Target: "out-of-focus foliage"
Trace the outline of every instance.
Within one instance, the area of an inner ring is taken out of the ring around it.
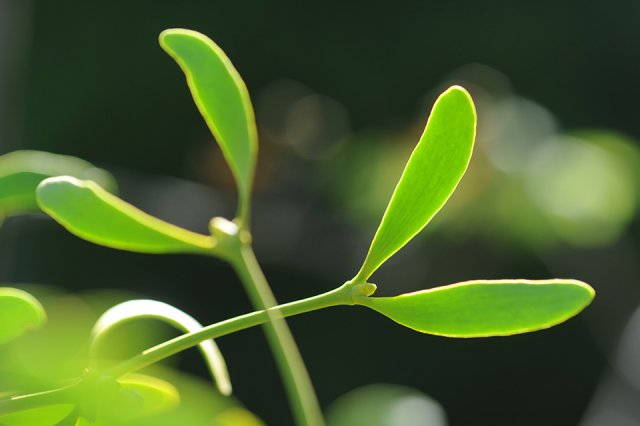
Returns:
[[[5,343],[15,338],[25,332],[42,326],[46,319],[46,314],[43,307],[33,296],[26,292],[18,289],[5,287],[0,287],[0,344]]]
[[[141,320],[105,335],[105,346],[111,350],[101,350],[100,359],[93,359],[89,352],[89,338],[92,324],[96,321],[99,311],[128,295],[103,292],[82,298],[61,293],[51,287],[27,286],[38,297],[49,314],[49,321],[41,328],[21,336],[0,347],[0,356],[3,360],[0,369],[4,388],[11,391],[3,396],[20,395],[65,386],[84,376],[87,384],[72,401],[17,412],[0,417],[0,424],[9,426],[54,425],[67,416],[81,416],[77,425],[94,424],[109,426],[167,426],[181,424],[199,424],[254,426],[262,424],[260,420],[241,406],[234,398],[222,396],[212,384],[165,367],[156,366],[145,370],[145,374],[130,374],[118,379],[97,376],[95,381],[87,381],[86,368],[95,363],[101,366],[108,366],[171,337],[170,327],[150,321]]]
[[[75,157],[61,155],[38,151],[21,150],[13,152],[0,156],[0,216],[6,216],[28,212],[37,211],[38,207],[35,196],[35,189],[42,180],[52,176],[67,175],[96,182],[111,192],[116,191],[116,181],[107,171],[98,168],[88,162]]]
[[[408,387],[388,384],[375,384],[356,389],[342,396],[328,407],[327,414],[327,426],[444,426],[448,424],[445,412],[441,405],[420,391]]]

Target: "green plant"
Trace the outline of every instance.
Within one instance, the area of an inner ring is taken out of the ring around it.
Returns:
[[[170,306],[151,301],[126,302],[109,310],[97,323],[91,340],[94,346],[117,324],[141,317],[159,318],[187,332],[183,335],[149,349],[128,360],[104,367],[95,360],[84,376],[55,389],[16,395],[0,400],[0,422],[7,424],[55,424],[64,417],[77,417],[77,424],[134,424],[148,412],[128,402],[132,393],[155,402],[149,412],[155,412],[176,404],[171,385],[146,376],[130,374],[188,348],[200,345],[222,394],[231,390],[222,356],[210,339],[262,324],[282,375],[297,425],[323,425],[322,414],[306,369],[284,317],[338,305],[361,305],[374,310],[409,328],[425,333],[451,337],[489,337],[529,332],[557,325],[580,312],[595,297],[592,287],[575,280],[482,280],[465,282],[393,297],[372,297],[377,287],[368,280],[381,265],[423,229],[450,197],[467,168],[474,144],[476,121],[475,106],[466,90],[455,85],[444,92],[435,103],[424,132],[407,163],[361,267],[354,277],[330,292],[278,306],[253,252],[250,228],[250,198],[258,145],[253,109],[244,83],[222,50],[199,32],[173,28],[160,34],[160,44],[184,71],[194,100],[223,153],[235,179],[239,193],[237,213],[232,220],[214,216],[209,223],[210,235],[203,235],[182,229],[145,213],[117,197],[92,180],[68,176],[49,177],[38,184],[36,193],[39,207],[75,235],[102,246],[142,253],[190,253],[214,257],[230,264],[235,269],[256,311],[204,327],[182,312]],[[0,336],[14,336],[30,324],[42,322],[43,314],[36,301],[7,289],[0,302],[15,305],[15,314],[0,323]],[[0,176],[11,183],[11,191],[21,192],[27,200],[33,197],[34,185],[50,173],[41,173],[37,179],[13,171]],[[99,401],[118,401],[119,411],[137,413],[133,416],[111,417]]]

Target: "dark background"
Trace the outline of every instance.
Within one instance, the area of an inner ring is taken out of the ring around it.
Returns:
[[[192,28],[207,34],[224,49],[242,75],[254,100],[262,140],[254,209],[256,250],[279,301],[288,301],[326,291],[351,278],[363,259],[378,219],[359,220],[351,215],[343,188],[351,181],[375,184],[373,167],[350,159],[369,149],[384,150],[394,133],[415,144],[435,92],[466,64],[483,64],[509,83],[509,92],[531,100],[553,112],[561,131],[589,127],[610,129],[640,139],[637,100],[640,90],[640,3],[624,1],[571,2],[443,1],[350,2],[74,1],[0,1],[0,153],[26,148],[79,156],[115,173],[122,197],[145,210],[202,233],[210,216],[234,214],[234,189],[214,142],[193,104],[180,71],[157,45],[159,31],[172,27]],[[362,308],[335,308],[289,320],[324,407],[355,387],[378,382],[404,384],[422,390],[443,405],[451,425],[518,425],[637,424],[632,406],[637,390],[629,386],[630,403],[615,407],[598,404],[602,380],[611,374],[616,345],[625,323],[640,300],[638,215],[624,220],[621,232],[609,241],[583,246],[558,241],[543,247],[488,232],[448,233],[446,223],[411,244],[373,277],[382,294],[389,295],[468,279],[573,277],[591,283],[599,295],[583,315],[550,330],[507,338],[457,340],[416,334]],[[98,288],[129,289],[147,297],[173,303],[208,324],[251,309],[231,269],[222,263],[199,257],[139,255],[100,248],[71,236],[45,217],[10,218],[0,229],[0,279],[5,282],[50,284],[78,292]],[[253,329],[220,340],[239,399],[271,425],[290,424],[287,403],[260,329]],[[319,94],[334,114],[345,138],[329,155],[307,155],[278,140],[278,132],[269,127],[282,105],[270,102],[273,85],[282,80],[294,81],[302,91]],[[185,355],[184,368],[203,375],[196,353]],[[602,406],[620,415],[602,420],[597,415]],[[385,205],[368,214],[379,219]],[[386,135],[379,140],[360,135]],[[391,190],[397,176],[390,172]],[[511,217],[521,215],[516,204]]]

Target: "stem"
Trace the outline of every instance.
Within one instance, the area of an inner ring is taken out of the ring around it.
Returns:
[[[209,339],[216,338],[269,322],[269,317],[267,311],[262,310],[240,316],[210,325],[196,332],[186,333],[142,352],[138,355],[107,370],[103,374],[116,379],[128,373],[134,372],[197,345],[201,342]],[[0,415],[45,405],[64,403],[73,403],[76,398],[80,382],[72,385],[47,391],[5,398],[0,399]],[[328,307],[342,305],[352,305],[352,288],[346,284],[337,289],[315,296],[274,307],[270,311],[281,317],[287,317],[317,310]]]
[[[269,321],[268,311],[261,310],[233,318],[210,325],[198,331],[184,334],[144,351],[138,355],[108,370],[103,374],[116,378],[128,373],[136,371],[197,345],[202,341],[219,337],[259,325],[263,324]],[[270,311],[281,317],[287,317],[320,309],[333,306],[352,304],[351,294],[352,290],[346,284],[338,288],[323,294],[274,307]]]
[[[65,403],[72,404],[76,399],[81,381],[67,386],[51,390],[24,395],[16,396],[0,399],[0,416],[14,412],[33,408],[46,405],[61,404]]]
[[[247,244],[240,244],[239,256],[234,257],[231,262],[244,285],[254,308],[266,311],[268,321],[264,325],[267,338],[284,382],[285,389],[292,407],[294,416],[298,425],[313,426],[320,426],[324,424],[323,416],[308,373],[294,339],[288,326],[279,311],[270,309],[278,304],[258,263],[251,246]]]

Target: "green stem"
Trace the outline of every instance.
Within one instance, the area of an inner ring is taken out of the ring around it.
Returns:
[[[241,244],[239,256],[234,258],[231,263],[242,281],[254,308],[266,311],[268,320],[264,325],[266,335],[282,378],[297,424],[303,426],[320,426],[324,424],[323,416],[308,373],[294,339],[285,321],[278,312],[271,309],[278,304],[258,263],[251,246],[247,244]]]
[[[184,334],[144,351],[138,355],[103,372],[103,375],[118,378],[128,373],[134,372],[197,345],[201,342],[209,339],[216,338],[269,322],[268,312],[262,310],[240,316],[210,325],[198,331]],[[270,310],[279,317],[288,317],[333,306],[353,304],[352,293],[352,286],[345,284],[337,289],[315,296],[274,307]],[[0,399],[0,415],[45,405],[64,403],[75,403],[79,382],[73,385],[52,390],[30,394]]]
[[[187,333],[146,350],[138,355],[108,370],[103,374],[117,378],[128,373],[136,371],[197,345],[201,342],[209,339],[216,338],[259,325],[263,324],[269,321],[268,311],[262,310],[243,315],[210,325],[196,332]],[[320,309],[333,306],[353,304],[351,287],[345,285],[326,293],[275,307],[269,310],[278,317],[287,317]]]
[[[46,391],[0,399],[0,415],[3,415],[18,411],[29,409],[41,406],[59,404],[72,404],[77,398],[81,381],[64,387]]]

